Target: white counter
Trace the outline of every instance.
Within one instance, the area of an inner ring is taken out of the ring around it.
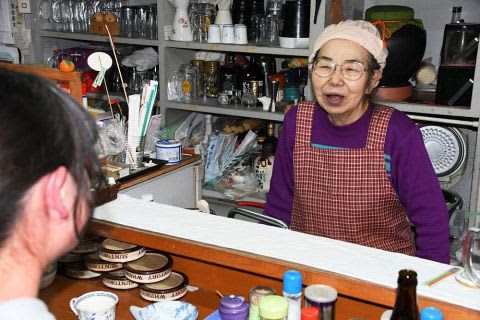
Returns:
[[[212,215],[156,203],[143,201],[119,194],[118,199],[97,208],[94,213],[94,218],[140,229],[212,245],[233,249],[300,264],[316,268],[392,288],[396,288],[399,269],[414,269],[418,275],[417,294],[480,311],[480,289],[471,288],[460,284],[451,276],[431,287],[426,287],[423,283],[448,270],[451,266],[435,262],[349,243],[249,222]]]

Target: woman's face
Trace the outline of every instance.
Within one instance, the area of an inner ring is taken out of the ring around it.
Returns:
[[[344,78],[338,65],[342,65],[346,61],[354,61],[359,62],[366,68],[368,65],[369,53],[361,46],[352,41],[341,39],[335,39],[329,41],[322,46],[319,51],[316,58],[321,58],[332,61],[338,66],[333,73],[327,77],[319,77],[312,71],[312,82],[316,98],[322,108],[328,113],[333,124],[338,125],[347,125],[357,120],[365,111],[367,106],[364,102],[366,94],[370,93],[381,77],[381,71],[376,71],[371,81],[369,81],[367,71],[364,71],[359,80],[349,80]]]

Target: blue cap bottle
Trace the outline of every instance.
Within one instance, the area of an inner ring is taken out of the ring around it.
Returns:
[[[423,308],[420,314],[420,319],[423,320],[443,320],[444,318],[442,312],[438,309],[434,307],[427,307]]]

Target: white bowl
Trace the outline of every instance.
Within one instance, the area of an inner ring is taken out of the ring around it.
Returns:
[[[309,38],[295,38],[283,37],[279,37],[279,39],[280,47],[289,48],[309,48]]]

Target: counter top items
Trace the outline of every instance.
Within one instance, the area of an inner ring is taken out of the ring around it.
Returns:
[[[395,305],[392,313],[391,320],[413,319],[420,319],[419,310],[417,304],[417,300],[416,289],[418,282],[417,278],[417,274],[414,270],[404,269],[399,271],[397,292],[396,297]]]
[[[266,296],[261,298],[259,304],[259,312],[261,320],[286,320],[288,312],[288,304],[287,300],[283,297],[275,295]]]
[[[187,288],[189,281],[188,277],[184,273],[177,271],[172,271],[169,277],[161,281],[152,283],[144,284],[140,284],[140,296],[146,300],[152,301],[175,300],[180,298],[184,296],[187,292]]]
[[[64,274],[71,278],[76,279],[89,279],[96,278],[101,276],[101,273],[95,272],[92,271],[87,268],[83,262],[74,262],[72,263],[66,263],[62,265],[62,269]]]
[[[288,320],[301,320],[301,311],[302,289],[302,275],[300,271],[294,270],[289,270],[284,273],[283,280],[283,297],[287,300],[288,304]]]
[[[259,302],[262,296],[275,295],[275,289],[267,286],[257,286],[252,288],[251,288],[249,292],[249,303],[250,301],[249,310],[249,315],[248,319],[251,320],[260,320],[259,309]]]
[[[305,307],[314,307],[318,308],[321,316],[321,320],[335,320],[335,307],[337,299],[338,294],[335,288],[327,285],[317,284],[319,285],[311,285],[305,288]]]
[[[197,308],[193,305],[189,303],[181,301],[161,301],[149,305],[143,308],[135,306],[130,306],[130,311],[135,319],[136,320],[156,320],[160,319],[165,320],[196,320],[198,316],[198,312]]]
[[[95,252],[86,256],[84,260],[85,260],[85,264],[88,269],[94,272],[107,272],[122,269],[123,265],[122,263],[118,262],[109,262],[104,260],[100,258],[99,252]]]
[[[102,283],[106,286],[114,289],[123,290],[132,289],[138,287],[137,283],[133,282],[126,278],[124,269],[119,269],[121,270],[117,270],[105,273],[102,276]]]
[[[116,306],[119,300],[117,295],[113,293],[104,291],[92,291],[94,292],[89,292],[79,297],[70,300],[70,307],[79,320],[86,320],[105,319],[114,320],[115,316]]]
[[[249,306],[244,297],[239,295],[227,295],[222,297],[218,311],[221,319],[224,320],[246,320],[248,316],[249,312]]]
[[[145,255],[146,249],[143,247],[137,245],[119,241],[110,239],[107,239],[102,242],[99,255],[102,260],[113,262],[127,262],[135,260],[140,258]]]
[[[140,283],[150,283],[157,282],[163,280],[171,275],[171,269],[173,262],[172,258],[166,254],[152,252],[148,252],[142,257],[137,260],[129,262],[125,264],[125,274],[128,279],[135,282]]]

